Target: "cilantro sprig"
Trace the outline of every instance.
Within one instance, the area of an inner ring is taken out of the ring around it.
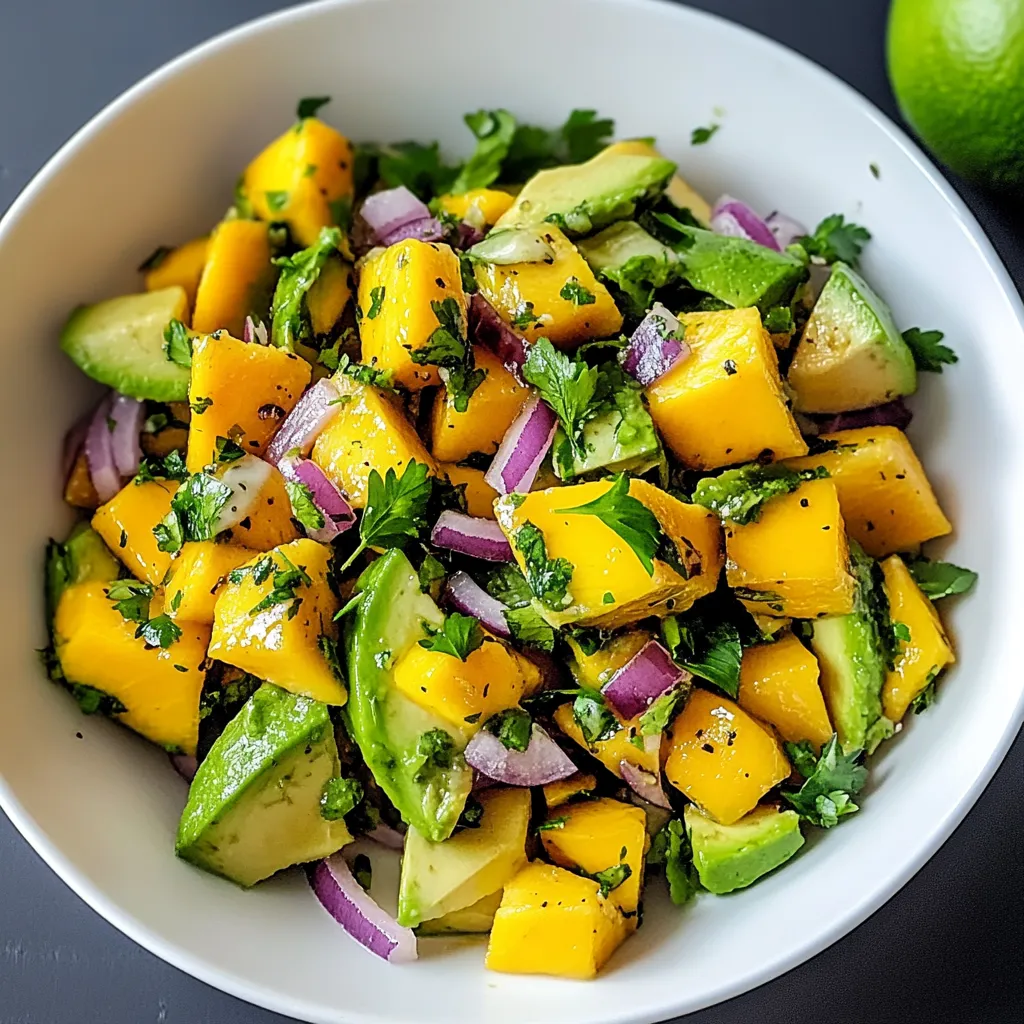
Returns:
[[[797,471],[778,463],[762,466],[755,462],[699,481],[693,493],[693,501],[714,512],[720,518],[742,526],[757,521],[766,503],[773,497],[792,493],[805,481],[829,477],[829,472],[822,466]]]
[[[785,748],[795,770],[806,779],[798,791],[783,791],[783,796],[805,821],[824,828],[834,827],[844,817],[857,811],[859,806],[852,799],[865,785],[868,773],[862,762],[864,751],[858,748],[845,754],[834,733],[831,738],[823,747],[820,756],[816,756],[809,742],[805,740],[797,744],[786,743]]]
[[[863,249],[872,236],[867,229],[852,222],[848,223],[842,214],[834,214],[822,220],[811,235],[798,238],[795,243],[800,245],[809,256],[818,258],[828,265],[840,261],[855,267]]]
[[[958,356],[952,349],[942,343],[944,336],[943,332],[936,330],[922,330],[916,327],[912,327],[902,333],[903,339],[911,350],[917,370],[941,373],[944,366],[958,362]]]
[[[533,722],[530,713],[518,706],[498,713],[492,716],[485,722],[483,727],[495,735],[507,749],[519,752],[524,752],[530,744]]]
[[[933,561],[926,558],[917,558],[908,562],[907,567],[918,586],[925,595],[933,601],[939,600],[950,596],[966,593],[972,589],[978,578],[978,573],[951,563],[939,561]]]
[[[471,653],[479,649],[484,641],[484,634],[478,618],[457,612],[453,612],[446,616],[443,625],[439,629],[423,622],[423,627],[428,636],[419,641],[419,645],[427,650],[444,654],[465,662]]]
[[[574,569],[573,564],[564,558],[548,559],[543,533],[531,521],[526,521],[517,530],[513,539],[516,548],[524,556],[527,580],[534,596],[547,607],[557,610],[567,607],[572,601],[568,589]]]
[[[332,254],[338,251],[342,241],[342,232],[339,227],[321,227],[317,241],[311,246],[288,256],[276,258],[272,261],[280,270],[271,308],[272,320],[270,339],[272,344],[289,352],[294,352],[296,344],[310,339],[313,332],[306,303],[307,296]]]
[[[206,473],[197,473],[188,478],[176,491],[171,501],[171,511],[153,530],[159,550],[175,554],[186,541],[205,541],[214,539],[220,514],[231,499],[234,493],[231,487],[215,477]]]
[[[151,584],[129,579],[111,581],[105,592],[108,598],[125,621],[137,624],[135,638],[143,640],[148,647],[168,648],[181,637],[182,631],[166,613],[150,618],[150,604],[155,595],[155,589]]]

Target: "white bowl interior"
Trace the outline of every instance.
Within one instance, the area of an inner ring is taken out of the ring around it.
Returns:
[[[7,570],[2,574],[4,711],[0,718],[0,801],[34,846],[76,891],[120,929],[181,968],[243,997],[308,1020],[499,1024],[651,1021],[694,1009],[751,987],[809,956],[866,917],[922,864],[967,810],[1005,751],[1021,717],[1022,680],[1008,623],[1022,622],[1021,532],[1013,530],[1022,482],[1021,309],[1010,283],[975,222],[914,148],[865,101],[806,61],[740,28],[686,9],[629,0],[527,0],[486,5],[472,0],[354,0],[299,9],[256,24],[195,51],[133,90],[79,134],[22,197],[0,229],[0,272],[9,326],[4,336],[12,386],[1,408],[10,490],[0,509]],[[392,968],[357,947],[321,912],[299,876],[283,877],[248,894],[175,860],[171,844],[186,790],[161,753],[104,720],[88,719],[42,675],[32,651],[44,638],[38,595],[43,543],[69,525],[57,482],[61,434],[96,392],[57,351],[58,328],[72,305],[140,287],[134,268],[157,242],[178,242],[208,229],[230,202],[234,179],[250,157],[289,123],[298,96],[332,94],[325,116],[355,140],[439,139],[454,152],[468,148],[460,115],[478,107],[508,106],[524,120],[554,125],[575,105],[615,116],[620,136],[652,135],[706,197],[728,190],[766,212],[778,207],[812,225],[829,212],[844,212],[874,232],[863,266],[904,326],[941,327],[961,357],[958,365],[923,382],[911,433],[958,533],[941,550],[982,573],[976,593],[949,610],[961,660],[943,683],[939,703],[878,757],[861,813],[807,847],[795,863],[746,892],[676,910],[655,890],[647,900],[645,925],[594,985],[487,974],[480,946],[424,941],[424,958],[408,968]],[[724,126],[709,145],[691,149],[690,130],[715,119]]]

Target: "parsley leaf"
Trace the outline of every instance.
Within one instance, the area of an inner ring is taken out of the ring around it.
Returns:
[[[717,123],[712,123],[711,125],[698,127],[692,130],[691,135],[691,145],[694,146],[706,144],[720,129],[721,125]]]
[[[466,359],[468,346],[466,321],[461,308],[454,297],[450,296],[441,301],[435,300],[431,301],[431,308],[439,324],[429,337],[426,344],[420,348],[410,351],[411,360],[420,365],[431,364],[450,368],[463,364]]]
[[[190,367],[192,360],[192,339],[188,329],[184,323],[177,319],[171,319],[164,329],[163,334],[164,341],[162,347],[164,354],[168,360],[184,367]]]
[[[320,109],[331,101],[331,96],[315,96],[313,97],[304,97],[300,99],[297,105],[297,117],[300,121],[311,117],[315,117]]]
[[[191,476],[179,487],[171,501],[171,511],[153,530],[159,550],[173,553],[179,551],[184,541],[205,541],[214,539],[219,516],[232,497],[233,491],[231,487],[214,477],[205,473],[198,473]]]
[[[653,559],[658,549],[661,537],[661,528],[655,515],[640,501],[629,494],[629,479],[624,472],[616,476],[612,487],[598,498],[580,506],[558,510],[566,514],[581,514],[594,515],[626,542],[637,556],[648,574],[653,576],[654,568]]]
[[[292,508],[293,515],[307,531],[316,531],[324,528],[326,521],[324,513],[316,504],[311,490],[308,485],[297,480],[286,480],[285,486]]]
[[[741,525],[757,521],[766,502],[776,496],[793,493],[804,481],[829,477],[828,471],[822,466],[796,471],[778,463],[763,466],[756,463],[751,463],[736,469],[727,470],[715,477],[706,477],[700,480],[694,490],[692,500],[714,512],[722,519]]]
[[[816,256],[828,264],[841,261],[855,267],[865,245],[872,237],[869,231],[863,227],[853,223],[847,223],[843,215],[835,214],[824,219],[816,228],[812,235],[799,237],[796,241],[811,256]]]
[[[822,750],[820,757],[815,759],[809,743],[802,740],[800,744],[785,743],[785,747],[794,766],[806,780],[797,792],[783,790],[783,796],[805,821],[824,828],[834,827],[841,818],[858,810],[858,806],[852,799],[865,785],[868,772],[862,765],[863,750],[857,749],[845,754],[834,733]]]
[[[706,615],[700,611],[691,610],[683,615],[665,618],[662,622],[662,637],[674,660],[691,673],[711,683],[731,698],[736,699],[738,695],[742,648],[740,632],[736,624],[715,615]]]
[[[320,813],[322,818],[329,821],[341,820],[364,800],[364,789],[361,783],[356,779],[335,777],[327,780],[323,787],[320,802]]]
[[[490,595],[506,606],[503,614],[513,638],[523,644],[550,652],[554,650],[557,632],[541,616],[532,603],[533,595],[529,584],[517,565],[506,564],[494,568],[484,582],[484,587]]]
[[[977,573],[950,563],[930,560],[925,558],[917,558],[908,562],[907,567],[918,586],[927,597],[933,601],[970,591],[978,578]]]
[[[596,302],[596,296],[582,285],[576,277],[570,277],[560,291],[560,297],[565,300],[571,302],[576,306],[588,305]]]
[[[438,630],[424,622],[423,627],[428,636],[418,642],[420,646],[430,651],[446,654],[465,662],[471,653],[480,648],[484,640],[484,635],[478,619],[458,612],[453,612],[446,616],[442,627]]]
[[[494,734],[502,743],[508,749],[520,752],[524,752],[529,745],[532,731],[532,716],[522,708],[514,707],[498,713],[490,717],[484,724],[484,728]]]
[[[567,607],[572,602],[568,589],[574,567],[566,558],[548,559],[543,534],[533,523],[526,521],[519,527],[514,536],[514,542],[518,551],[523,555],[526,565],[526,578],[535,597],[548,607],[557,610]]]
[[[691,846],[682,822],[673,818],[658,831],[653,838],[646,862],[649,867],[663,867],[669,886],[670,896],[674,905],[681,906],[688,902],[701,888],[697,872],[692,860]]]
[[[943,332],[936,330],[923,331],[915,326],[903,332],[902,337],[910,349],[918,370],[941,373],[944,365],[958,363],[958,357],[952,349],[941,343],[944,336]]]
[[[313,333],[306,302],[307,294],[318,278],[329,258],[337,251],[342,242],[342,233],[340,227],[321,227],[317,241],[311,246],[288,256],[276,258],[272,261],[280,270],[271,305],[272,321],[270,336],[272,344],[293,353],[297,343],[311,338]]]
[[[477,139],[477,145],[475,151],[462,167],[450,190],[456,195],[475,189],[486,188],[499,178],[503,161],[507,156],[515,134],[517,125],[516,119],[506,110],[498,109],[493,111],[481,110],[465,115],[464,120]]]

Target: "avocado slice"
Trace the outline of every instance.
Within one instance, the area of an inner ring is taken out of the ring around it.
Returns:
[[[490,932],[495,915],[500,905],[503,894],[502,887],[468,907],[448,913],[440,917],[425,921],[415,929],[418,936],[437,936],[478,935]]]
[[[58,602],[65,589],[71,585],[94,581],[104,582],[117,579],[120,574],[120,563],[110,551],[98,533],[86,522],[80,522],[74,527],[66,540],[62,543],[51,540],[47,546],[46,561],[46,598],[48,619],[52,620]]]
[[[691,805],[684,810],[684,820],[701,884],[712,893],[725,894],[748,886],[790,859],[804,843],[796,811],[780,809],[770,805],[759,806],[732,825],[720,825]]]
[[[912,353],[895,325],[891,312],[860,275],[846,264],[839,262],[833,265],[831,274],[814,307],[796,349],[788,373],[788,381],[794,393],[794,405],[797,410],[810,413],[836,413],[873,407],[912,393],[917,389],[917,371]]]
[[[494,230],[550,222],[555,223],[569,236],[586,235],[613,222],[631,217],[639,201],[661,193],[677,168],[674,163],[659,156],[616,153],[604,151],[585,163],[551,168],[538,172],[523,187],[513,204],[494,225]]]
[[[440,629],[445,617],[428,594],[421,592],[418,576],[407,557],[398,549],[391,549],[364,571],[357,584],[364,595],[355,613],[349,617],[345,635],[350,687],[348,703],[344,710],[350,733],[376,781],[409,825],[431,842],[441,842],[450,836],[461,814],[472,785],[473,774],[461,754],[468,740],[443,720],[410,700],[393,686],[392,667],[403,653],[425,636],[423,623]],[[437,739],[441,739],[447,757],[432,757],[429,751],[438,749]]]
[[[886,659],[881,635],[880,620],[888,618],[887,601],[876,564],[855,541],[851,541],[851,571],[856,581],[854,612],[846,615],[825,617],[814,621],[811,643],[819,662],[821,684],[831,719],[843,749],[847,752],[872,745],[885,736],[892,724],[882,717],[881,693],[886,675]]]
[[[75,309],[67,321],[60,337],[61,348],[88,376],[128,396],[165,402],[187,401],[190,369],[170,360],[163,350],[164,341],[163,332],[170,320],[187,320],[188,300],[183,287],[173,286],[162,290],[117,297]]]
[[[320,814],[320,801],[325,784],[339,773],[339,757],[327,706],[264,682],[220,735],[197,770],[178,829],[176,853],[193,864],[247,887],[287,867],[327,857],[352,840],[343,820],[327,821]]]

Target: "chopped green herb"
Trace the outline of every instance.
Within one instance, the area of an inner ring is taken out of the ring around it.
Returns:
[[[283,568],[274,567],[271,591],[262,598],[250,611],[249,615],[255,615],[281,604],[289,605],[286,614],[288,619],[294,618],[298,611],[302,599],[296,592],[300,586],[312,586],[312,580],[303,567],[296,566],[284,552],[279,550],[277,554],[284,564]]]
[[[641,714],[638,723],[641,735],[646,736],[659,734],[667,728],[675,716],[682,708],[689,696],[691,689],[689,684],[684,683],[676,686],[667,691],[654,700],[646,711]]]
[[[515,707],[498,713],[490,717],[484,724],[484,728],[494,734],[502,743],[508,749],[520,752],[524,752],[529,745],[532,731],[532,718],[530,714],[521,708]]]
[[[190,400],[190,410],[195,415],[201,415],[214,404],[212,398],[198,396],[194,399]]]
[[[583,286],[576,277],[570,277],[559,292],[561,298],[572,303],[577,306],[593,304],[596,302],[596,295]]]
[[[272,319],[270,338],[272,344],[293,353],[297,343],[312,340],[313,333],[306,302],[307,294],[319,277],[326,263],[342,244],[342,230],[336,227],[322,227],[314,244],[291,255],[276,258],[272,261],[280,270],[271,305]]]
[[[607,706],[603,695],[600,691],[584,686],[579,686],[573,704],[573,716],[582,733],[585,742],[590,746],[610,738],[622,728],[620,722]]]
[[[853,223],[847,223],[843,215],[835,214],[824,219],[816,228],[812,235],[798,238],[797,242],[809,256],[817,257],[828,264],[840,261],[856,266],[863,248],[871,238],[870,232],[863,227]]]
[[[335,369],[359,383],[368,386],[372,386],[383,390],[394,391],[393,373],[389,370],[377,369],[376,367],[351,361],[348,355],[342,354],[339,359]]]
[[[721,519],[744,525],[757,521],[766,502],[777,496],[793,493],[804,481],[829,477],[829,472],[822,466],[796,471],[778,462],[764,466],[754,462],[736,469],[727,470],[715,477],[706,477],[699,481],[693,493],[693,501],[716,513]]]
[[[440,588],[447,575],[445,567],[434,555],[427,553],[424,558],[418,571],[418,579],[420,588],[423,593],[429,593],[436,600],[440,595]]]
[[[143,623],[149,619],[149,606],[156,589],[150,584],[131,579],[113,580],[106,589],[106,595],[114,604],[115,610],[119,612],[125,621]]]
[[[179,487],[171,501],[171,510],[162,522],[153,528],[153,532],[157,539],[159,550],[173,553],[179,550],[185,541],[205,541],[214,539],[218,518],[232,497],[233,491],[231,487],[214,477],[205,473],[199,473],[191,476]]]
[[[930,560],[926,558],[917,558],[907,562],[907,567],[921,591],[932,601],[955,595],[966,593],[971,590],[978,578],[977,573],[950,563]]]
[[[311,117],[315,117],[322,107],[330,102],[331,97],[327,96],[315,96],[311,97],[304,97],[300,99],[297,105],[297,117],[300,121]]]
[[[367,313],[367,318],[371,320],[375,319],[381,312],[386,292],[384,285],[371,288],[370,294],[371,300],[371,305]]]
[[[721,125],[717,123],[713,123],[708,126],[697,127],[691,131],[691,145],[694,146],[706,144],[720,129]]]
[[[534,314],[534,303],[525,300],[517,309],[512,318],[512,326],[520,330],[525,330],[535,324],[540,322],[540,317]]]
[[[454,741],[448,733],[441,729],[433,729],[422,734],[419,738],[417,745],[417,756],[420,762],[420,766],[417,773],[417,780],[424,781],[434,772],[440,770],[447,770],[453,767],[456,753]]]
[[[498,109],[493,111],[481,110],[465,115],[464,120],[477,139],[477,145],[475,151],[462,167],[450,190],[455,194],[459,194],[491,185],[499,176],[503,162],[507,156],[516,131],[516,119],[506,110]]]
[[[323,788],[320,801],[320,813],[322,818],[331,821],[341,820],[364,800],[364,787],[357,779],[336,777],[327,780]]]
[[[156,269],[163,264],[168,256],[174,251],[171,247],[160,245],[137,267],[138,272],[143,273],[147,273]]]
[[[937,700],[937,680],[941,673],[940,669],[933,667],[929,672],[925,686],[910,702],[909,707],[915,715],[923,713]]]
[[[567,817],[562,816],[547,820],[538,825],[536,829],[537,832],[552,830],[558,830],[563,829],[568,821]]]
[[[662,867],[669,885],[670,895],[673,903],[678,906],[686,904],[701,889],[697,872],[693,864],[691,847],[683,823],[674,817],[654,836],[646,862],[649,867]]]
[[[548,607],[557,610],[567,607],[572,602],[568,590],[574,566],[564,558],[551,559],[547,557],[546,548],[542,532],[532,523],[527,520],[514,534],[514,544],[526,561],[526,576],[534,596]]]
[[[592,874],[581,872],[598,883],[600,888],[601,897],[607,897],[609,893],[624,883],[632,875],[632,870],[628,864],[621,863]]]
[[[163,352],[168,360],[184,367],[190,367],[192,360],[192,339],[188,329],[182,321],[172,318],[164,329],[163,334]]]
[[[428,636],[418,642],[420,646],[430,651],[445,654],[465,662],[469,655],[479,648],[484,641],[484,635],[478,619],[458,612],[451,612],[446,618],[441,628],[437,629],[424,622],[423,627]]]
[[[740,632],[735,623],[721,618],[716,614],[707,614],[699,610],[691,610],[683,615],[665,618],[662,622],[662,637],[674,660],[691,673],[711,683],[734,700],[738,695],[742,648]]]
[[[944,365],[958,363],[958,357],[952,349],[941,343],[944,336],[943,332],[936,330],[921,330],[915,326],[903,332],[902,337],[910,349],[918,370],[929,372],[942,373]]]
[[[266,191],[265,198],[269,210],[273,213],[281,212],[288,204],[289,200],[289,193],[286,191]]]
[[[141,638],[147,646],[167,649],[182,636],[182,631],[172,619],[166,614],[161,615],[140,624],[136,632],[136,638]]]
[[[298,480],[285,480],[285,487],[291,504],[293,515],[306,530],[313,532],[323,529],[326,523],[326,517],[315,501],[310,487]]]
[[[245,457],[246,453],[238,443],[232,439],[218,436],[215,440],[215,463],[219,465],[228,464],[239,460]]]
[[[806,779],[798,791],[783,790],[783,796],[805,821],[824,828],[833,827],[844,817],[858,810],[858,806],[852,799],[865,785],[868,773],[861,763],[864,752],[860,748],[845,754],[835,734],[823,747],[820,757],[816,758],[808,740],[798,744],[786,743],[785,748],[794,767]]]

